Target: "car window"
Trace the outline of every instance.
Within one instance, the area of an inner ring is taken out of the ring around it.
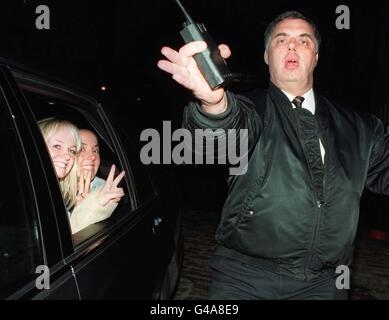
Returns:
[[[68,120],[81,129],[87,129],[94,132],[98,138],[100,149],[101,164],[96,176],[101,179],[106,180],[112,165],[116,166],[115,177],[123,170],[124,166],[118,155],[117,149],[98,109],[94,106],[90,104],[65,98],[67,96],[58,97],[58,95],[51,95],[49,91],[44,94],[37,92],[30,88],[25,88],[22,86],[23,92],[26,99],[32,110],[37,121],[46,118],[51,117]],[[120,201],[110,218],[105,220],[100,223],[94,224],[73,235],[73,242],[77,245],[91,237],[97,233],[102,232],[108,227],[131,214],[135,210],[132,199],[134,196],[126,183],[132,183],[127,174],[127,180],[123,179],[119,186],[124,189],[125,195]],[[68,214],[67,210],[64,210],[64,214]],[[54,175],[54,167],[52,171]],[[100,184],[104,185],[104,181]]]
[[[153,184],[154,180],[152,178],[156,179],[155,174],[153,177],[148,167],[142,164],[140,160],[140,156],[141,145],[136,143],[138,141],[131,140],[129,135],[128,130],[124,130],[122,126],[119,122],[114,122],[117,124],[116,128],[122,142],[127,152],[128,157],[133,170],[134,184],[135,182],[138,197],[139,205],[141,206],[151,200],[156,196],[157,190],[157,186]],[[138,138],[140,135],[134,135]]]
[[[34,199],[33,191],[21,144],[9,113],[0,105],[0,148],[2,151],[0,158],[0,165],[2,169],[2,182],[3,186],[0,193],[0,298],[5,298],[38,277],[36,270],[37,267],[44,264],[37,212]]]

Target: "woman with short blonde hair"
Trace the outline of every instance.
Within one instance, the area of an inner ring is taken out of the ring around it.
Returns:
[[[78,128],[74,124],[67,120],[52,118],[47,118],[37,122],[41,130],[49,150],[60,185],[65,204],[69,211],[75,205],[77,193],[77,164],[76,157],[81,148],[81,140]]]

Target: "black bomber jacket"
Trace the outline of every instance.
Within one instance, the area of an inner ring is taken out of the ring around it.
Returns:
[[[325,151],[324,165],[315,169],[308,157],[315,157],[305,149],[290,101],[280,89],[271,83],[267,91],[256,90],[246,97],[227,92],[228,108],[223,114],[213,115],[205,113],[197,103],[191,103],[185,108],[183,126],[192,131],[197,128],[224,129],[248,129],[248,170],[244,175],[228,175],[228,195],[222,211],[222,215],[216,237],[222,246],[218,253],[252,261],[271,261],[279,272],[303,279],[312,279],[325,270],[333,269],[340,265],[350,265],[352,261],[353,247],[357,229],[360,197],[365,186],[373,192],[389,195],[389,131],[380,120],[373,116],[362,116],[353,111],[336,106],[325,98],[315,93],[316,108],[315,117],[318,122]],[[323,179],[319,181],[321,192],[318,192],[318,184],[314,180],[315,170],[323,170]]]

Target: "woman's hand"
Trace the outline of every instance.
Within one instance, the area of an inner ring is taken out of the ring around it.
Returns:
[[[116,165],[112,165],[110,172],[104,185],[100,191],[99,193],[98,200],[100,205],[104,207],[108,204],[118,203],[120,200],[125,194],[123,188],[118,188],[118,185],[125,175],[125,171],[122,171],[114,180],[115,166]]]
[[[78,188],[75,205],[76,206],[89,194],[91,185],[91,181],[92,171],[90,170],[81,170],[80,173],[78,180]]]
[[[117,204],[125,194],[122,188],[119,188],[118,185],[125,175],[123,170],[114,180],[115,169],[115,165],[112,165],[110,172],[104,185],[98,189],[90,192],[90,178],[92,176],[84,172],[82,180],[80,176],[79,189],[79,195],[81,199],[78,206],[76,206],[70,216],[70,221],[71,229],[73,234],[85,228],[89,225],[106,219],[110,217],[117,206]]]

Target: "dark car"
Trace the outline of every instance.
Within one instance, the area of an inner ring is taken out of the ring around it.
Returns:
[[[2,186],[0,196],[0,298],[5,299],[166,299],[171,297],[177,281],[182,260],[182,241],[180,229],[180,212],[178,204],[169,197],[162,196],[151,179],[146,167],[140,162],[139,153],[132,148],[140,138],[128,139],[96,100],[60,83],[27,71],[6,61],[0,60],[0,113]],[[101,166],[100,176],[105,178],[112,163],[119,171],[125,170],[126,174],[123,186],[126,194],[110,218],[92,225],[72,235],[64,203],[54,169],[37,121],[49,116],[69,120],[81,128],[88,128],[96,132],[100,140],[101,156],[105,165]]]

